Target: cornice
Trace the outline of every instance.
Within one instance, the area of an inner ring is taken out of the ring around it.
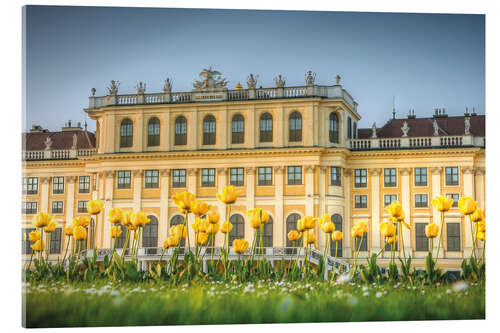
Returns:
[[[405,149],[383,150],[373,150],[355,151],[351,151],[350,159],[371,157],[404,156],[410,156],[433,155],[440,155],[473,154],[481,153],[484,154],[484,148],[476,147],[455,147],[451,148],[425,149]]]

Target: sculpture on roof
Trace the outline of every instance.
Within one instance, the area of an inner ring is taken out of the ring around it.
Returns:
[[[374,122],[371,128],[372,130],[372,138],[377,138],[377,133],[376,122]]]
[[[107,88],[109,93],[109,95],[117,95],[118,91],[118,88],[120,84],[119,81],[111,80],[110,86]]]
[[[91,88],[91,95],[94,96],[95,96],[96,90],[96,88]]]
[[[248,89],[256,89],[257,81],[257,80],[259,76],[257,74],[254,78],[254,75],[251,73],[248,78],[247,83]]]
[[[276,85],[276,87],[281,88],[283,88],[285,85],[286,81],[285,77],[280,74],[278,76],[274,78],[274,81]]]
[[[433,121],[433,127],[434,131],[433,135],[436,136],[440,135],[439,134],[439,127],[435,118]]]
[[[204,69],[200,73],[198,77],[204,79],[201,81],[195,80],[193,87],[200,90],[203,89],[219,89],[226,88],[227,83],[228,83],[226,79],[221,76],[221,73],[209,67],[208,69]]]
[[[306,85],[309,86],[313,86],[315,81],[316,75],[316,73],[311,72],[313,71],[308,71],[305,76]]]
[[[172,82],[170,78],[167,78],[164,83],[163,91],[166,93],[170,93],[172,89]]]
[[[146,83],[144,83],[141,81],[136,85],[137,93],[138,94],[144,94],[144,93],[146,90]]]
[[[77,140],[78,138],[76,133],[74,133],[73,136],[72,149],[76,149],[77,147]]]
[[[338,75],[336,77],[336,84],[339,85],[340,83],[341,77],[342,76]]]
[[[50,136],[48,136],[45,141],[44,143],[45,145],[45,150],[50,150],[51,148],[52,142],[52,138],[51,140]]]
[[[410,127],[409,127],[407,122],[405,121],[402,126],[401,129],[403,133],[402,137],[407,137],[408,135],[408,133],[410,129]]]
[[[470,135],[470,125],[471,127],[470,121],[470,117],[465,117],[464,120],[465,132],[464,130],[465,135]]]

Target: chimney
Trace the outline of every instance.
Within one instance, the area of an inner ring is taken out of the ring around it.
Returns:
[[[414,119],[416,118],[414,113],[414,109],[409,109],[408,118],[409,119]]]
[[[472,116],[476,116],[478,114],[475,112],[475,108],[474,106],[471,114]]]

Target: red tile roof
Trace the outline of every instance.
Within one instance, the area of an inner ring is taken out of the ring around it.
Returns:
[[[49,132],[44,132],[22,133],[22,144],[23,150],[44,150],[47,137],[51,137],[52,143],[51,148],[55,150],[64,149],[71,149],[73,144],[73,135],[77,134],[77,149],[84,149],[95,148],[96,144],[95,135],[93,132],[83,131],[71,131]]]
[[[405,118],[401,119],[392,119],[386,123],[383,127],[377,129],[377,138],[392,138],[401,137],[403,133],[401,129],[405,121],[407,122],[409,128],[408,137],[434,136],[433,120],[436,119],[439,127],[439,135],[464,135],[465,129],[465,123],[464,116],[448,116],[450,117],[426,118],[419,118],[409,119]],[[470,133],[474,136],[485,136],[485,115],[476,115],[474,116],[470,116]],[[362,139],[371,138],[372,134],[372,128],[363,128],[358,130],[358,138]]]

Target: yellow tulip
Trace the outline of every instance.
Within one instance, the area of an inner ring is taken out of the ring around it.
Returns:
[[[299,232],[303,232],[307,229],[306,228],[305,222],[303,218],[300,218],[297,222],[297,229]]]
[[[53,219],[54,218],[47,213],[45,212],[38,212],[37,215],[34,216],[32,220],[33,225],[37,228],[43,228],[47,226]]]
[[[120,223],[123,218],[123,210],[120,208],[113,208],[109,210],[108,217],[108,221],[112,223]]]
[[[343,236],[343,233],[342,232],[337,230],[333,232],[331,238],[332,236],[332,241],[337,242],[341,240],[342,240]]]
[[[40,252],[43,251],[44,245],[45,244],[42,244],[41,240],[37,240],[34,244],[31,245],[32,250],[36,252]]]
[[[218,199],[226,204],[231,204],[235,202],[240,194],[240,191],[236,190],[235,191],[235,187],[231,185],[232,186],[224,186],[222,190],[222,193],[217,193],[217,197]]]
[[[438,235],[439,231],[439,227],[438,225],[433,223],[429,223],[425,228],[425,233],[427,238],[434,238]]]
[[[351,234],[353,238],[356,237],[362,237],[364,233],[363,232],[362,228],[354,226],[351,230]]]
[[[122,217],[121,224],[126,227],[132,225],[132,216],[134,212],[132,210],[128,210],[128,211],[123,212]]]
[[[206,232],[206,220],[208,223],[208,219],[204,218],[197,217],[196,216],[195,221],[192,225],[193,230],[195,233],[202,232]]]
[[[473,214],[477,207],[477,202],[473,200],[473,198],[469,196],[465,196],[467,197],[461,197],[458,202],[458,206],[460,210],[463,215],[468,215]]]
[[[206,233],[209,234],[216,234],[219,230],[219,223],[211,223],[207,225],[207,228]]]
[[[329,222],[333,222],[331,220],[331,218],[329,214],[326,214],[322,215],[319,219],[319,223],[321,224]]]
[[[432,204],[436,209],[437,210],[441,212],[445,212],[449,210],[452,206],[454,201],[453,199],[445,196],[438,196],[432,200]]]
[[[41,235],[39,230],[34,230],[29,233],[29,241],[31,242],[35,242],[41,239]]]
[[[178,208],[182,214],[189,213],[191,210],[191,205],[195,200],[196,199],[195,195],[187,191],[183,191],[172,196],[172,199],[174,203]]]
[[[54,232],[57,226],[57,223],[55,221],[51,221],[47,226],[43,228],[44,232],[49,233],[50,233]]]
[[[170,247],[169,243],[169,239],[167,238],[163,243],[163,247],[165,250],[169,248]]]
[[[211,206],[201,200],[194,200],[191,204],[191,212],[197,216],[205,215],[209,211],[210,207]]]
[[[368,229],[368,222],[366,221],[359,221],[354,223],[355,227],[356,227],[360,228],[362,233],[367,233]]]
[[[256,228],[260,228],[260,224],[264,224],[268,222],[269,218],[269,213],[266,211],[260,208],[256,208],[248,210],[247,215],[250,221],[252,221],[251,224],[255,225]]]
[[[131,221],[134,226],[143,227],[148,223],[151,221],[143,211],[137,211],[139,212],[134,212],[131,216]]]
[[[385,239],[387,244],[391,244],[390,245],[395,243],[397,242],[397,238],[394,234],[393,236],[387,237]]]
[[[314,232],[312,230],[308,230],[306,233],[306,243],[309,244],[314,244],[316,240],[315,237]]]
[[[102,201],[98,200],[90,200],[87,204],[87,209],[88,213],[92,215],[96,215],[100,213],[104,206],[104,204]]]
[[[399,220],[403,220],[404,218],[404,211],[399,201],[395,201],[385,207],[386,211],[393,217]]]
[[[138,226],[134,225],[130,223],[131,224],[127,225],[127,229],[131,231],[134,231],[138,229]]]
[[[231,232],[231,231],[233,227],[232,223],[230,221],[226,221],[222,223],[221,230],[222,233],[227,233]]]
[[[381,234],[385,237],[391,237],[395,235],[396,233],[396,226],[391,222],[385,221],[381,223],[380,224],[380,230]]]
[[[90,218],[87,216],[78,216],[73,219],[73,225],[76,226],[81,226],[85,228],[90,225]]]
[[[323,232],[326,233],[333,233],[331,232],[335,231],[335,226],[333,222],[327,222],[320,224],[320,226]]]
[[[69,225],[65,227],[64,230],[64,234],[67,236],[72,236],[73,234],[73,229],[74,227],[70,225]]]
[[[478,239],[482,241],[485,241],[485,232],[478,232],[476,235],[476,239]]]
[[[201,232],[197,234],[197,237],[195,234],[195,241],[199,244],[197,245],[202,245],[206,244],[206,243],[208,239],[208,234],[204,232]]]
[[[254,229],[259,229],[262,223],[260,217],[256,214],[249,216],[249,220],[250,226]]]
[[[316,219],[312,216],[306,216],[303,218],[304,222],[305,228],[309,230],[309,229],[313,229],[315,227]]]
[[[212,210],[207,213],[207,217],[209,222],[210,223],[214,224],[219,222],[220,218],[220,216],[219,212],[215,210]]]
[[[81,240],[85,240],[87,236],[87,233],[84,227],[79,225],[78,225],[74,227],[73,234],[74,239],[78,241]]]
[[[485,219],[485,213],[484,209],[480,208],[477,208],[471,215],[471,220],[474,222],[479,222]]]
[[[171,235],[167,240],[169,247],[176,247],[178,245],[180,240],[179,237],[175,236],[176,235]]]
[[[183,224],[179,224],[177,225],[171,226],[170,230],[170,234],[173,235],[178,238],[186,238],[187,234],[187,229]]]
[[[111,238],[115,239],[120,237],[122,231],[120,226],[112,226],[110,229]]]
[[[295,230],[291,230],[288,234],[288,239],[293,242],[294,241],[296,241],[300,239],[301,238],[301,234],[297,231]]]
[[[481,221],[476,224],[476,228],[477,232],[485,232],[485,220],[483,220]]]
[[[247,241],[244,239],[235,239],[232,244],[234,251],[235,252],[240,254],[245,252],[247,249],[249,245],[248,241]]]

